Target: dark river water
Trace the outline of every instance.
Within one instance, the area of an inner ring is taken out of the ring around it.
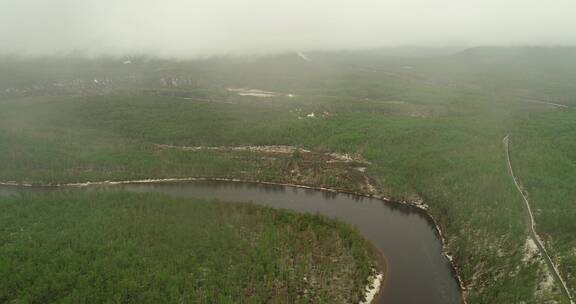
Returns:
[[[251,202],[261,205],[294,210],[300,212],[318,213],[351,223],[385,255],[388,267],[384,289],[379,303],[396,304],[462,304],[462,296],[447,259],[441,253],[441,243],[430,220],[419,211],[414,208],[386,202],[380,200],[353,195],[283,186],[267,185],[248,183],[200,181],[200,182],[141,184],[133,184],[110,186],[90,186],[89,189],[100,188],[122,189],[133,192],[159,192],[180,197],[195,197],[210,200],[214,199],[230,201]],[[15,195],[22,191],[33,192],[54,191],[46,188],[30,188],[4,187],[0,186],[0,195]]]

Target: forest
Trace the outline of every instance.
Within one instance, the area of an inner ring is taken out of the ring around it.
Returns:
[[[166,195],[133,193],[114,191],[61,191],[50,194],[0,198],[0,303],[160,303],[238,303],[239,298],[244,303],[348,303],[362,301],[368,278],[377,267],[372,249],[352,226],[318,215],[303,214],[247,204],[175,198]]]
[[[183,61],[134,56],[127,66],[117,58],[48,58],[32,60],[0,60],[0,174],[0,181],[43,185],[94,181],[189,177],[239,178],[245,180],[293,183],[359,192],[367,191],[366,180],[380,193],[397,201],[424,201],[446,236],[448,250],[463,279],[468,303],[568,303],[554,284],[547,284],[548,270],[538,256],[526,258],[529,245],[523,203],[508,172],[502,139],[509,134],[512,164],[535,209],[536,228],[573,294],[576,290],[576,246],[574,219],[576,163],[574,133],[576,129],[574,69],[575,48],[493,48],[473,48],[451,54],[405,58],[391,57],[382,51],[310,52],[308,62],[291,53],[254,58],[228,57]],[[233,147],[277,145],[295,147],[294,153],[266,153],[238,150]],[[278,93],[270,97],[242,96],[229,88],[257,89]],[[331,152],[350,156],[355,160],[339,163],[326,158]],[[104,195],[99,201],[107,205]]]

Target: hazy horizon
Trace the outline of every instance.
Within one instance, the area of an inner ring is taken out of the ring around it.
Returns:
[[[119,55],[129,53],[143,53],[161,56],[189,57],[213,55],[273,53],[291,51],[361,49],[406,46],[431,47],[466,47],[490,45],[576,45],[576,19],[571,16],[576,9],[576,2],[565,0],[554,1],[553,5],[541,1],[511,0],[504,3],[495,0],[475,1],[439,0],[432,4],[424,0],[390,1],[363,0],[359,1],[343,0],[338,2],[321,0],[312,3],[299,0],[277,1],[252,0],[248,1],[205,0],[191,1],[178,0],[156,1],[96,1],[52,0],[48,1],[6,0],[0,4],[0,54],[11,53],[34,55],[46,55],[76,52],[93,55]]]

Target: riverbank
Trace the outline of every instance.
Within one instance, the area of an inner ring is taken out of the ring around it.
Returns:
[[[365,299],[359,303],[362,304],[375,304],[380,303],[380,300],[384,292],[386,280],[388,277],[388,266],[389,264],[384,253],[376,247],[373,243],[366,239],[371,249],[372,254],[375,258],[377,266],[374,273],[368,280],[368,284],[365,288]]]
[[[145,179],[137,180],[111,181],[97,181],[77,183],[46,184],[35,182],[26,182],[22,183],[8,182],[0,183],[0,185],[9,185],[13,186],[18,185],[30,187],[34,186],[53,187],[81,187],[96,186],[117,185],[140,184],[168,183],[179,182],[206,181],[216,181],[242,183],[249,183],[292,187],[306,189],[354,195],[362,197],[373,198],[389,203],[412,207],[428,218],[435,228],[436,233],[442,244],[442,252],[452,267],[454,277],[463,293],[462,303],[466,304],[466,289],[462,279],[459,273],[459,269],[455,264],[447,249],[447,241],[440,227],[433,216],[428,211],[427,205],[420,201],[410,202],[412,201],[396,201],[377,193],[370,193],[356,192],[347,190],[296,184],[272,182],[256,180],[246,180],[231,178],[192,177],[186,178]],[[374,300],[378,299],[377,295],[382,294],[385,285],[383,280],[379,292],[375,295]]]

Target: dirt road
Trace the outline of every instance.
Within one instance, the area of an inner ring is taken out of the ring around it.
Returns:
[[[560,275],[556,266],[547,252],[535,229],[535,222],[531,207],[527,197],[523,189],[514,173],[511,163],[509,148],[509,134],[503,139],[507,160],[508,169],[511,176],[517,189],[520,193],[523,199],[527,216],[527,221],[529,225],[530,236],[536,244],[550,271],[553,275],[554,279],[559,286],[561,286],[562,291],[569,300],[571,304],[575,303],[569,290],[565,282]]]

